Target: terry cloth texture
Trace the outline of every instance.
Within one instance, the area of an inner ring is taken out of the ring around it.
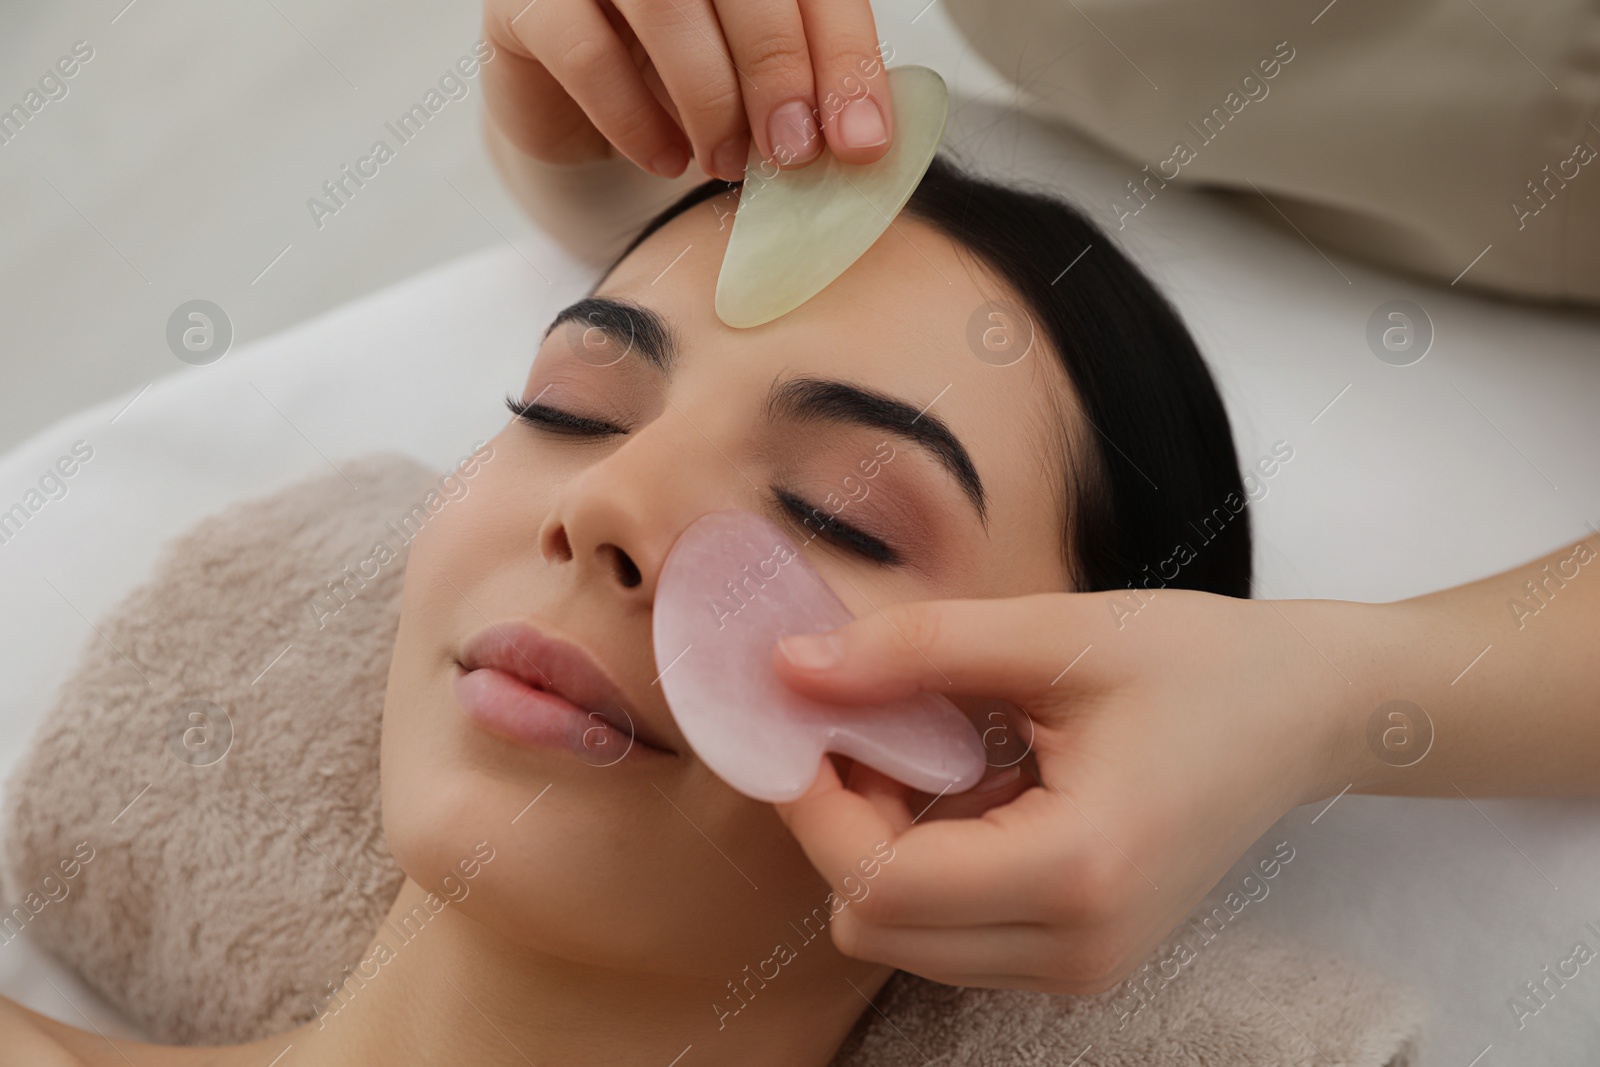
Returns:
[[[343,474],[311,479],[205,519],[169,544],[151,577],[104,619],[8,786],[1,938],[27,934],[66,962],[156,1040],[181,1044],[242,1043],[310,1021],[327,977],[358,963],[404,880],[382,834],[378,770],[383,696],[400,607],[405,547],[427,515],[436,475],[404,456],[383,454],[344,464]],[[1087,998],[950,987],[898,972],[841,1047],[834,1067],[921,1067],[924,1063],[1172,1067],[1178,1065],[1404,1067],[1420,1034],[1422,1010],[1413,992],[1336,959],[1232,925],[1210,938],[1187,933],[1195,954],[1173,976]],[[48,875],[68,889],[43,898],[37,889]],[[1173,958],[1170,944],[1151,959]]]

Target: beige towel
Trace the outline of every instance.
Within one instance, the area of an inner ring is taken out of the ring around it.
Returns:
[[[182,1044],[240,1042],[309,1021],[321,980],[358,961],[403,881],[381,832],[378,779],[380,725],[387,666],[398,619],[404,560],[361,571],[379,540],[399,546],[401,519],[424,500],[437,477],[407,458],[386,454],[344,464],[343,470],[228,509],[170,543],[151,578],[106,617],[8,786],[1,942],[25,932],[69,964],[155,1039]],[[1342,962],[1214,920],[1214,937],[1184,928],[1197,955],[1182,967],[1154,967],[1108,995],[1084,997],[956,988],[897,973],[842,1047],[835,1067],[950,1065],[1283,1065],[1371,1067],[1408,1064],[1423,1014],[1414,993]]]

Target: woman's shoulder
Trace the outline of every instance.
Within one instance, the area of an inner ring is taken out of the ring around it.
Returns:
[[[92,1061],[79,1054],[76,1043],[65,1033],[73,1029],[46,1016],[23,1007],[10,999],[0,996],[0,1049],[4,1050],[0,1057],[9,1063],[29,1064],[33,1067],[92,1067]]]

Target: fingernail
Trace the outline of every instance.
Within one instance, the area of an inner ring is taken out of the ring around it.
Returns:
[[[659,154],[650,161],[650,170],[658,176],[667,177],[677,177],[688,166],[689,156],[687,151],[680,146],[674,146]]]
[[[838,129],[840,140],[845,146],[853,148],[868,148],[885,143],[888,139],[886,126],[881,111],[873,97],[867,96],[852,101],[843,108],[838,117]]]
[[[742,136],[724,143],[713,152],[713,165],[717,176],[734,182],[743,178],[748,155],[748,138]]]
[[[795,99],[775,107],[769,116],[768,130],[773,156],[780,166],[807,163],[819,153],[821,146],[816,120],[811,108],[803,100]]]
[[[805,635],[787,635],[778,637],[778,644],[784,655],[794,666],[807,670],[820,670],[830,668],[841,662],[843,657],[843,642],[835,631],[821,634]]]

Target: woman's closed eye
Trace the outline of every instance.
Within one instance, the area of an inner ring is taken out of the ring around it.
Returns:
[[[896,566],[902,562],[900,553],[888,544],[786,489],[773,487],[773,498],[780,510],[806,533],[806,540],[819,537],[831,544],[878,564]],[[598,437],[625,435],[628,430],[605,421],[578,415],[535,401],[525,401],[509,393],[504,401],[515,418],[537,429],[565,436]]]
[[[844,521],[824,509],[813,505],[785,489],[774,487],[772,491],[780,508],[806,531],[808,539],[818,537],[876,563],[897,567],[901,562],[901,555],[890,545]]]
[[[524,401],[508,393],[505,399],[508,408],[517,419],[538,429],[563,435],[600,437],[627,434],[626,429],[605,421],[578,415],[535,401]]]

